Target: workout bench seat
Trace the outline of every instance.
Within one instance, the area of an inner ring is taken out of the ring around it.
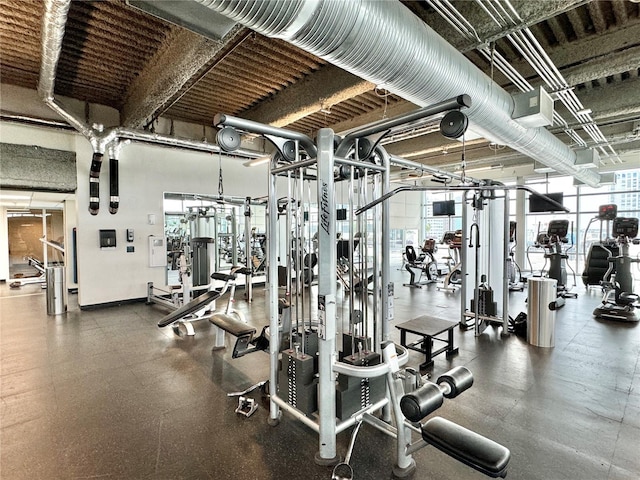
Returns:
[[[197,297],[176,310],[163,317],[158,323],[158,327],[162,328],[170,325],[180,320],[188,315],[196,312],[217,299],[221,296],[219,291],[215,290],[211,290]]]
[[[492,478],[506,478],[508,464],[510,460],[510,451],[505,447],[477,433],[441,417],[434,417],[423,424],[421,430],[424,441],[432,445],[444,453],[472,468]]]
[[[250,344],[252,344],[256,329],[246,323],[221,313],[222,314],[215,314],[208,320],[211,324],[235,337],[236,341],[233,349],[232,358],[237,358],[255,350],[254,348],[250,348]],[[214,349],[220,348],[224,348],[224,342],[222,339]]]

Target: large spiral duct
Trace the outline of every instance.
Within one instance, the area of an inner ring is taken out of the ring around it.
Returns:
[[[491,141],[508,146],[562,173],[572,175],[585,184],[596,187],[600,176],[595,172],[575,167],[575,152],[544,128],[525,128],[510,118],[515,107],[511,96],[398,1],[359,0],[339,1],[295,0],[194,0],[264,35],[283,39],[298,47],[377,85],[382,85],[391,92],[420,106],[436,103],[463,93],[471,96],[474,105],[467,111],[472,129]]]

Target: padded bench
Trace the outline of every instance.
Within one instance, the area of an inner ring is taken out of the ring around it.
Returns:
[[[253,343],[253,338],[256,332],[256,329],[244,322],[224,313],[219,313],[212,316],[209,320],[211,324],[235,337],[236,341],[233,349],[232,358],[237,358],[255,350],[249,346]],[[224,338],[217,338],[214,349],[219,349],[224,348]]]
[[[441,417],[434,417],[423,424],[421,428],[424,441],[450,456],[470,467],[492,478],[506,478],[508,464],[511,456],[509,449],[477,433]]]
[[[189,315],[198,311],[221,296],[219,291],[215,290],[211,290],[199,296],[162,318],[158,323],[158,327],[162,328],[170,325],[180,320]]]
[[[424,315],[395,326],[401,331],[401,345],[411,350],[425,354],[425,362],[420,365],[421,370],[433,366],[433,357],[441,353],[446,352],[446,357],[448,358],[458,353],[458,348],[454,348],[453,330],[459,323],[447,320]],[[407,343],[407,332],[422,337],[418,342]],[[446,345],[434,351],[433,346],[434,341],[442,342]],[[446,339],[437,337],[447,332]]]

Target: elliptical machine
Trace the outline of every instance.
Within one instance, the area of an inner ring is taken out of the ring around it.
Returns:
[[[455,232],[449,231],[445,232],[441,243],[448,245],[450,253],[450,255],[444,258],[447,262],[448,272],[445,276],[442,286],[438,286],[438,290],[454,292],[456,291],[456,287],[460,287],[462,283],[462,265],[460,253],[462,245],[462,230],[456,230]]]
[[[619,256],[619,248],[616,238],[610,237],[610,222],[617,217],[617,206],[614,204],[608,204],[599,206],[598,215],[590,220],[585,232],[583,242],[583,254],[585,261],[585,268],[582,274],[582,279],[585,287],[597,286],[601,287],[603,282],[609,281],[608,275],[615,274],[615,264],[609,263],[608,258]],[[600,222],[600,232],[598,241],[592,243],[589,248],[588,254],[584,256],[584,249],[587,243],[587,238],[590,226],[593,222],[599,220]],[[603,223],[606,222],[605,232],[603,237]]]
[[[507,259],[508,263],[508,287],[510,291],[524,291],[524,283],[521,269],[515,260],[515,249],[517,245],[516,234],[516,221],[510,221],[509,236],[509,242],[511,246],[509,250],[509,255]]]
[[[612,230],[620,249],[620,255],[608,257],[609,269],[605,277],[611,279],[602,283],[605,291],[601,305],[594,310],[593,315],[597,318],[627,322],[636,322],[640,320],[635,310],[639,305],[640,297],[633,293],[633,278],[631,274],[631,263],[639,263],[640,259],[629,257],[629,243],[639,244],[640,242],[637,238],[638,234],[639,222],[638,218],[617,217],[613,222]]]
[[[569,220],[550,220],[547,231],[548,243],[544,245],[544,249],[550,250],[544,255],[545,261],[549,260],[548,278],[555,279],[557,283],[555,309],[558,309],[565,305],[564,299],[569,298],[577,298],[577,294],[569,292],[567,288],[567,269],[568,249],[564,251],[562,245],[568,243],[567,237],[569,224]],[[573,273],[574,277],[574,286],[575,284],[575,273]]]

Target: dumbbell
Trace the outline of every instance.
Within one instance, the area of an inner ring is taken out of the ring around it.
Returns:
[[[462,366],[458,366],[440,376],[435,383],[431,382],[427,382],[419,388],[413,392],[403,396],[400,402],[401,411],[407,419],[413,422],[418,422],[428,415],[436,410],[443,404],[444,398],[454,398],[473,385],[473,375],[468,369]]]

